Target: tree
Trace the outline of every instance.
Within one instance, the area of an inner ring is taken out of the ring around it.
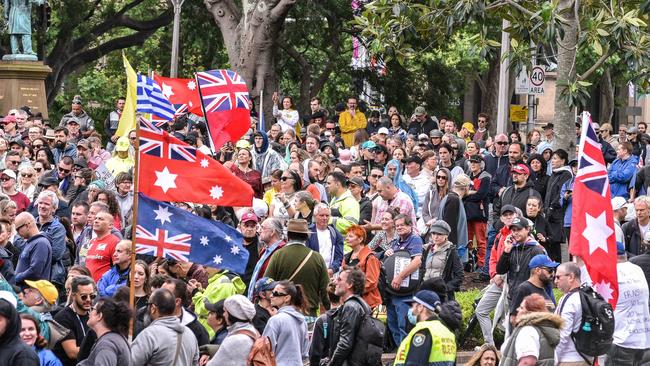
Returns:
[[[508,56],[515,71],[523,66],[531,64],[531,58],[557,61],[558,80],[555,107],[555,122],[560,146],[570,146],[574,136],[573,128],[576,109],[586,105],[589,97],[589,87],[598,79],[607,61],[617,59],[628,67],[630,80],[634,80],[647,73],[647,66],[650,59],[650,39],[646,22],[649,1],[595,1],[580,3],[574,0],[559,0],[544,2],[529,0],[515,0],[419,1],[377,0],[367,6],[363,16],[356,18],[357,25],[362,34],[372,40],[372,51],[403,61],[418,51],[411,47],[412,39],[425,39],[434,44],[441,45],[453,34],[469,24],[475,24],[479,30],[474,37],[478,50],[500,47],[499,42],[489,35],[495,31],[488,26],[496,19],[507,19],[511,26],[506,30],[511,36],[511,49]],[[577,55],[584,55],[589,49],[598,57],[590,61],[578,62]]]
[[[38,56],[53,70],[46,80],[48,106],[52,104],[62,85],[70,74],[116,50],[119,50],[142,44],[160,28],[170,23],[172,19],[172,11],[166,1],[156,0],[106,1],[60,0],[52,3],[53,16],[51,26],[40,41],[39,49],[44,53]]]

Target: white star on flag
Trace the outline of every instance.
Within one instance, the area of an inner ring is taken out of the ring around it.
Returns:
[[[200,244],[204,246],[207,246],[209,242],[209,240],[206,236],[202,236],[200,239]]]
[[[172,86],[167,85],[163,82],[162,87],[162,93],[165,97],[169,99],[170,96],[175,94],[174,93],[171,87]]]
[[[601,280],[600,282],[593,284],[594,289],[602,296],[605,301],[609,302],[609,300],[613,298],[613,294],[614,290],[612,288],[610,283],[605,281],[606,280]]]
[[[165,222],[166,221],[170,223],[171,223],[170,217],[173,215],[169,212],[167,207],[164,207],[158,206],[158,209],[153,212],[157,214],[156,215],[155,220],[159,220],[162,226]]]
[[[599,248],[608,253],[607,243],[607,239],[615,232],[607,225],[606,214],[604,210],[596,219],[587,213],[585,213],[586,217],[586,222],[585,229],[582,234],[587,240],[589,244],[589,255],[593,253]]]
[[[233,255],[237,255],[238,254],[240,250],[238,246],[234,245],[231,248],[231,252]]]
[[[210,189],[210,196],[214,199],[216,200],[221,198],[223,194],[223,190],[220,186],[216,185]]]
[[[155,172],[157,179],[154,185],[160,187],[165,194],[170,188],[177,188],[175,181],[178,175],[176,174],[171,174],[167,167],[165,167],[162,172],[156,171]]]
[[[201,167],[206,168],[209,166],[209,162],[206,158],[202,159],[200,163]]]
[[[227,242],[231,242],[232,240],[232,238],[228,235],[227,234],[224,238]]]
[[[219,265],[222,261],[222,260],[221,256],[217,255],[215,255],[213,259],[213,263],[217,265]]]
[[[189,80],[187,84],[187,88],[190,90],[194,90],[196,88],[196,84],[195,80]]]

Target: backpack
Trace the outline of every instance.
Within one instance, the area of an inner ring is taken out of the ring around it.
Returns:
[[[276,366],[276,359],[269,338],[265,336],[258,336],[252,332],[247,330],[239,330],[233,334],[243,334],[253,339],[254,343],[248,357],[247,365],[252,366]]]
[[[381,359],[383,352],[383,348],[385,332],[385,325],[379,320],[372,317],[371,312],[365,303],[360,304],[366,309],[360,323],[356,334],[356,338],[352,353],[354,359],[362,361],[360,364],[370,366],[381,365]]]
[[[615,324],[612,306],[599,294],[589,285],[583,284],[576,291],[580,297],[582,312],[582,316],[578,332],[572,332],[571,337],[579,354],[584,358],[600,356],[606,354],[612,344]],[[560,308],[560,315],[564,304],[566,299]]]

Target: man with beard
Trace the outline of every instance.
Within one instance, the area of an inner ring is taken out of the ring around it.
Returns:
[[[307,175],[308,181],[304,182],[304,189],[312,194],[312,197],[317,201],[327,201],[327,192],[325,187],[319,181],[319,177],[322,173],[322,166],[319,161],[313,159],[309,159],[307,165]]]
[[[282,220],[275,218],[266,218],[260,226],[259,240],[264,245],[260,252],[259,259],[256,263],[249,283],[256,283],[257,280],[263,276],[270,261],[272,255],[279,249],[285,245],[284,236],[284,226]],[[247,291],[247,295],[249,299],[253,299],[254,291],[254,286],[250,286]]]
[[[61,160],[63,156],[69,156],[73,158],[73,159],[77,157],[77,150],[75,146],[67,143],[69,134],[68,130],[64,127],[59,127],[54,130],[55,137],[54,148],[52,152],[54,156],[55,163],[57,163]]]
[[[71,111],[63,116],[60,122],[59,127],[66,127],[70,119],[75,118],[77,119],[80,125],[81,131],[83,137],[89,137],[94,130],[94,122],[90,116],[83,110],[81,96],[75,96],[72,103],[71,107]]]
[[[249,257],[245,272],[241,277],[245,284],[248,286],[249,284],[256,264],[260,258],[258,245],[259,241],[257,236],[258,218],[253,212],[245,212],[242,217],[239,224],[239,230],[242,234],[244,238],[244,245],[249,253]]]
[[[53,350],[55,354],[61,361],[64,366],[68,366],[77,365],[76,361],[79,353],[82,342],[90,330],[87,323],[92,307],[93,301],[97,296],[96,288],[94,282],[91,277],[80,275],[82,276],[75,276],[71,281],[71,305],[65,307],[55,315],[54,320],[71,331],[64,338],[57,343]]]
[[[523,282],[511,291],[512,300],[510,306],[510,316],[513,317],[517,315],[517,309],[521,304],[522,300],[527,296],[534,293],[541,294],[546,300],[546,306],[551,312],[555,307],[555,301],[552,295],[552,284],[554,281],[554,276],[555,270],[560,264],[554,261],[545,254],[538,254],[533,257],[528,265],[530,272],[530,276],[528,280]]]

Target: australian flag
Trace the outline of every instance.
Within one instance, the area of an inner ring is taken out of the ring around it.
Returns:
[[[201,264],[205,266],[229,270],[242,275],[245,271],[249,255],[248,251],[243,245],[243,236],[237,230],[221,222],[205,219],[186,211],[163,202],[156,201],[140,193],[138,197],[138,217],[136,231],[136,253]]]
[[[138,75],[137,86],[137,109],[139,112],[152,114],[158,117],[158,119],[163,119],[168,121],[174,118],[176,110],[165,96],[164,96],[160,87],[155,81],[142,75]]]

